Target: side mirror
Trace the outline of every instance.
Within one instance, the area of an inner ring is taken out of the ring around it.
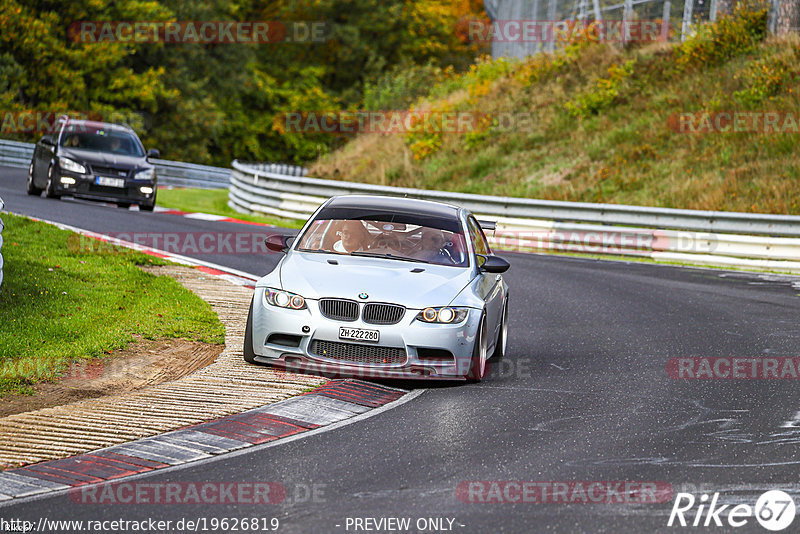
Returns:
[[[494,232],[496,229],[497,224],[496,221],[492,221],[480,220],[478,222],[480,226],[484,231],[489,232]]]
[[[40,140],[40,144],[47,146],[54,146],[55,144],[52,136],[50,135],[44,135]]]
[[[483,256],[479,255],[479,265],[479,269],[484,272],[493,273],[504,273],[509,269],[510,265],[506,260],[495,255]],[[480,259],[483,258],[482,263]]]
[[[160,154],[159,150],[155,149],[150,149],[147,153],[147,158],[160,158]]]
[[[267,249],[273,252],[280,253],[287,253],[295,238],[293,235],[286,235],[274,234],[265,238],[264,242]]]

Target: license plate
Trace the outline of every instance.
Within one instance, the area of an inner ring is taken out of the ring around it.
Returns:
[[[379,342],[379,330],[374,330],[355,328],[339,327],[339,338],[358,341]]]
[[[125,180],[123,179],[107,177],[99,176],[96,179],[96,184],[102,186],[107,186],[121,188],[125,187]]]

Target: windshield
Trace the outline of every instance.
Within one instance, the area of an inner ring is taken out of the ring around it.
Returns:
[[[83,125],[68,125],[63,131],[60,140],[60,146],[67,148],[74,148],[116,154],[124,156],[131,156],[140,157],[144,156],[143,149],[135,136],[128,132],[112,129],[94,128]]]
[[[433,220],[427,224],[415,224],[402,222],[402,216],[392,216],[393,221],[370,219],[318,219],[312,222],[305,234],[301,237],[296,250],[304,252],[319,252],[358,256],[381,257],[396,260],[420,262],[441,265],[465,267],[468,265],[464,236],[451,225],[438,224]]]

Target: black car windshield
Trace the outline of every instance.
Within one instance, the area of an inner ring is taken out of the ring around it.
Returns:
[[[68,125],[62,133],[59,142],[61,147],[110,153],[125,156],[144,157],[144,152],[137,138],[129,132],[113,129],[100,127],[96,128],[83,125]]]
[[[438,224],[435,218],[424,222],[416,219],[405,221],[403,216],[393,213],[391,217],[383,217],[363,219],[315,219],[300,240],[296,250],[303,252],[319,252],[381,258],[392,260],[411,261],[441,265],[467,267],[468,263],[464,236],[459,227],[451,224]]]

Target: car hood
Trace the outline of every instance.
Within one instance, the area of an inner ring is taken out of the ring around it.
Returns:
[[[420,309],[427,307],[448,305],[469,282],[471,278],[470,269],[394,260],[324,254],[291,252],[281,263],[280,278],[284,289],[310,299],[333,297],[359,300],[359,294],[368,293],[368,301],[400,304],[409,308]],[[328,264],[328,259],[335,259],[339,265]],[[415,269],[425,269],[421,272],[411,272]]]
[[[96,165],[130,170],[131,169],[143,167],[150,167],[143,156],[130,156],[87,150],[62,147],[59,154],[83,164]]]

